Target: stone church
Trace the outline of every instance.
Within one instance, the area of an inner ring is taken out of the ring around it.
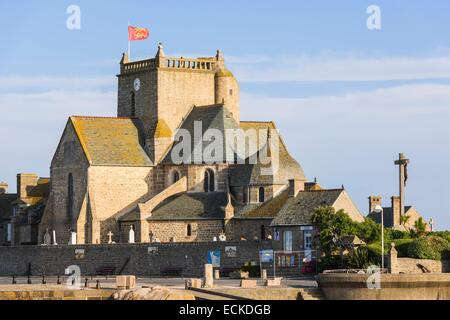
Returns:
[[[160,44],[155,58],[131,62],[125,53],[122,58],[118,78],[118,99],[117,118],[74,116],[69,118],[51,163],[50,191],[39,227],[39,244],[54,230],[58,244],[76,243],[81,244],[122,243],[130,242],[130,229],[135,235],[135,242],[197,242],[218,240],[259,240],[272,239],[275,231],[272,222],[291,197],[289,213],[304,201],[318,205],[337,205],[338,209],[346,209],[354,220],[362,221],[363,217],[344,190],[322,190],[317,183],[307,183],[302,167],[290,154],[273,122],[240,121],[239,85],[232,73],[226,68],[223,55],[219,50],[215,56],[194,59],[166,57]],[[255,143],[246,134],[230,137],[229,132],[245,133],[250,131],[259,133]],[[239,144],[244,146],[243,152],[227,147]],[[203,153],[212,155],[213,160],[202,158]],[[285,222],[275,226],[285,227]]]

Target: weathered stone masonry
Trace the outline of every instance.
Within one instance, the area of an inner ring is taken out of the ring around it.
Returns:
[[[239,268],[248,262],[259,263],[259,250],[271,248],[271,242],[249,242],[222,242],[155,244],[139,244],[131,245],[127,244],[105,245],[49,246],[7,247],[0,247],[0,276],[25,276],[27,272],[27,266],[31,262],[31,274],[35,276],[48,275],[64,275],[64,271],[68,266],[75,265],[80,267],[82,275],[96,275],[101,268],[113,267],[116,275],[128,259],[130,259],[122,274],[131,274],[139,276],[159,276],[167,269],[179,268],[183,270],[183,276],[202,276],[204,265],[207,261],[207,251],[221,250],[221,268]],[[237,248],[237,254],[235,258],[230,258],[225,255],[225,246],[233,246]],[[75,260],[75,249],[84,249],[84,259]],[[149,254],[149,247],[158,248],[158,254]]]

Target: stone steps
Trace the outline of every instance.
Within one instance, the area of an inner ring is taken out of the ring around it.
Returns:
[[[303,288],[305,289],[301,289],[299,293],[303,301],[304,300],[326,300],[325,296],[323,294],[319,288]]]

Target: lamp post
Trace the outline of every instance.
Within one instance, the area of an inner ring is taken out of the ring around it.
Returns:
[[[382,271],[383,273],[384,265],[384,212],[383,208],[379,205],[377,205],[374,210],[375,213],[379,213],[381,216],[381,265]]]

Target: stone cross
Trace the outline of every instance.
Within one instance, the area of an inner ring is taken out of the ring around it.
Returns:
[[[107,235],[108,237],[108,244],[112,244],[113,243],[112,236],[114,235],[110,230]]]
[[[133,226],[130,226],[129,235],[129,242],[127,243],[134,244],[135,242],[135,233],[133,229]]]
[[[405,211],[405,191],[406,183],[408,179],[407,167],[410,161],[409,159],[406,159],[404,154],[400,152],[399,157],[399,159],[394,164],[399,166],[399,187],[400,209],[400,217],[401,217],[405,214],[404,209]]]

